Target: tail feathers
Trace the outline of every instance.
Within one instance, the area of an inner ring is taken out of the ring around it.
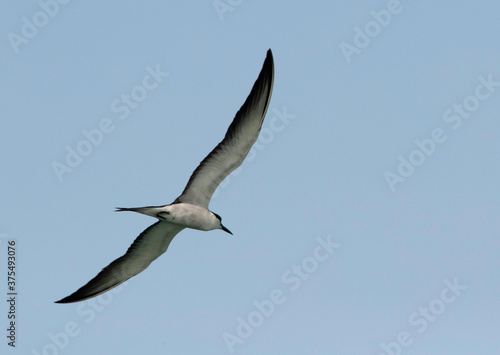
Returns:
[[[117,207],[115,211],[115,212],[130,211],[135,212],[142,213],[148,209],[150,209],[150,207],[131,208],[121,208]]]
[[[147,206],[145,207],[122,208],[116,208],[115,212],[130,211],[139,213],[153,217],[158,218],[157,214],[161,211],[164,206]]]

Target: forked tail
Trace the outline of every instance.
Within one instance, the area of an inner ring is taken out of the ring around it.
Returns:
[[[116,208],[115,212],[129,211],[139,213],[150,216],[156,218],[160,218],[157,214],[163,210],[162,209],[166,206],[147,206],[145,207],[124,208]]]
[[[151,207],[147,207],[131,208],[121,208],[117,207],[115,211],[115,212],[130,211],[134,212],[143,213],[147,210],[151,209]]]

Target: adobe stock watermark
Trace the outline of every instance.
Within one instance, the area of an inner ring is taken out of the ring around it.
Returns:
[[[61,183],[64,179],[64,175],[70,173],[83,162],[84,158],[90,155],[96,147],[102,143],[106,135],[114,131],[116,127],[112,120],[108,118],[102,118],[96,127],[89,130],[82,130],[81,132],[84,137],[73,147],[69,145],[65,146],[66,154],[64,161],[53,161],[51,165],[57,178]],[[130,115],[131,111],[137,109],[143,101],[147,98],[149,93],[160,85],[169,74],[160,70],[159,65],[154,69],[148,66],[145,69],[147,73],[143,78],[141,84],[135,86],[127,93],[112,101],[110,105],[111,110],[119,120],[124,120]]]
[[[429,138],[417,139],[414,141],[416,148],[405,156],[401,155],[397,156],[399,163],[395,173],[391,171],[384,171],[384,177],[390,190],[394,192],[398,183],[402,183],[412,176],[418,167],[420,166],[437,151],[438,147],[448,139],[445,129],[437,127],[432,130]],[[463,120],[472,117],[472,114],[479,109],[481,102],[486,100],[492,96],[500,85],[500,81],[495,81],[491,73],[486,78],[482,75],[477,77],[478,83],[472,94],[466,97],[459,103],[455,103],[443,113],[442,118],[444,122],[450,125],[452,130],[456,130],[462,126]]]
[[[351,63],[353,55],[359,55],[363,49],[367,48],[373,39],[380,35],[383,29],[388,27],[394,17],[403,11],[403,6],[399,0],[390,0],[387,2],[386,9],[378,10],[379,11],[371,10],[370,15],[373,20],[368,21],[365,25],[360,28],[359,26],[354,27],[354,35],[352,43],[340,42],[339,47],[347,63]]]
[[[233,12],[236,7],[240,5],[243,1],[244,0],[214,0],[213,3],[213,7],[221,21],[223,21],[226,12]]]
[[[325,238],[317,237],[317,243],[310,256],[305,257],[300,264],[293,265],[282,273],[281,282],[286,288],[276,288],[269,292],[269,297],[260,301],[256,300],[252,302],[254,310],[243,317],[239,315],[236,320],[237,324],[233,332],[226,332],[221,335],[230,353],[234,353],[236,345],[240,345],[252,335],[256,329],[262,326],[266,320],[274,314],[276,307],[286,302],[288,298],[287,294],[297,291],[305,280],[330,258],[334,251],[340,247],[340,244],[332,241],[329,235]]]
[[[451,304],[455,302],[462,293],[463,290],[467,289],[467,286],[460,284],[456,276],[452,281],[444,280],[445,287],[440,291],[439,296],[433,299],[425,306],[421,307],[416,311],[410,314],[408,318],[408,323],[416,333],[422,333],[427,330],[430,324],[436,322]],[[410,346],[415,340],[410,331],[402,331],[397,334],[395,341],[391,341],[387,343],[381,341],[380,346],[383,351],[377,355],[398,355],[402,354],[403,349]]]
[[[16,54],[19,53],[19,49],[21,45],[25,45],[38,34],[40,30],[48,24],[60,11],[60,5],[68,4],[71,0],[39,0],[38,3],[40,10],[36,11],[33,15],[28,18],[23,16],[21,19],[22,24],[19,33],[13,32],[9,32],[7,36],[12,48]]]
[[[276,135],[284,131],[293,120],[295,119],[296,115],[287,112],[287,108],[285,105],[281,111],[274,108],[272,110],[273,115],[269,120],[269,124],[267,124],[262,128],[258,138],[250,150],[246,159],[247,162],[254,160],[258,154],[258,152],[263,150],[274,140]],[[216,189],[213,195],[215,197],[225,188],[228,186],[232,178],[239,175],[244,168],[240,166],[231,173],[226,178]]]
[[[18,285],[19,275],[17,274],[18,266],[17,254],[18,248],[16,244],[17,239],[8,239],[8,234],[4,233],[0,233],[0,244],[1,256],[5,255],[5,260],[0,256],[1,265],[5,267],[5,288],[6,290],[5,297],[3,302],[6,306],[5,314],[2,310],[2,318],[5,317],[5,323],[3,323],[5,334],[5,343],[0,346],[9,346],[13,348],[17,347],[17,338],[19,326],[18,315],[18,292],[19,294]]]

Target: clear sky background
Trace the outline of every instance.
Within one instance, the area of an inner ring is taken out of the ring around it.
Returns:
[[[499,354],[500,188],[500,61],[498,1],[321,1],[313,2],[220,0],[217,11],[212,1],[122,1],[117,4],[98,1],[72,1],[66,4],[40,1],[2,3],[0,14],[1,127],[0,212],[0,321],[2,354],[276,354]],[[60,305],[52,303],[76,290],[127,249],[134,239],[155,220],[139,214],[113,212],[113,208],[169,204],[180,194],[194,168],[222,138],[257,77],[269,47],[273,51],[276,68],[274,90],[261,137],[242,168],[219,188],[210,206],[234,234],[185,230],[174,239],[167,252],[142,273],[113,292],[79,304]],[[7,346],[7,241],[17,240],[16,349]]]

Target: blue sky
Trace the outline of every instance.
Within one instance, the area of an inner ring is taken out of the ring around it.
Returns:
[[[247,1],[122,2],[114,3],[44,0],[1,4],[1,121],[0,258],[3,298],[7,299],[7,244],[14,239],[17,248],[16,349],[2,336],[1,354],[399,354],[498,354],[498,335],[500,247],[499,237],[500,69],[498,2],[442,1],[319,1],[315,3]],[[166,253],[141,274],[110,293],[79,304],[62,305],[52,303],[76,290],[126,250],[139,233],[155,221],[139,214],[113,213],[113,208],[168,204],[180,194],[194,168],[221,139],[258,75],[268,48],[273,50],[276,71],[274,89],[262,134],[244,164],[222,184],[209,206],[234,234],[185,230],[175,238]],[[0,328],[8,329],[8,302],[0,305]]]

